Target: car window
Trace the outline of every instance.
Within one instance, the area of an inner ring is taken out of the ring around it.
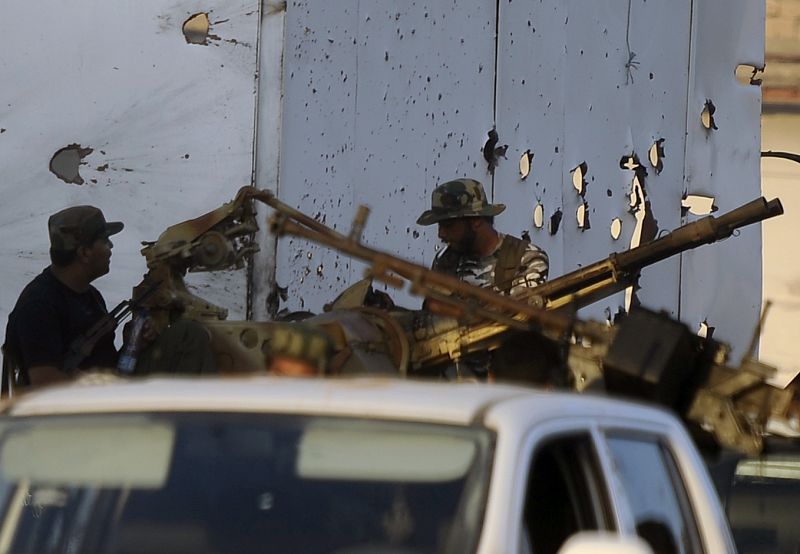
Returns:
[[[800,551],[800,460],[800,453],[779,453],[766,455],[760,459],[746,459],[739,462],[726,497],[726,510],[738,552],[742,554],[795,554]]]
[[[207,553],[288,552],[354,554],[368,552],[434,553],[474,551],[482,522],[494,435],[481,428],[361,419],[254,414],[100,414],[96,415],[4,419],[0,424],[0,497],[8,499],[0,516],[0,552]]]
[[[588,432],[574,435],[562,436],[546,441],[537,447],[533,457],[528,477],[524,511],[524,524],[523,551],[531,551],[537,554],[555,554],[565,541],[574,533],[590,530],[613,530],[612,513],[608,499],[607,490],[591,438]]]
[[[656,437],[640,434],[611,433],[606,437],[613,460],[615,471],[633,514],[638,535],[648,543],[655,554],[689,554],[702,552],[688,497],[674,459],[667,445]]]

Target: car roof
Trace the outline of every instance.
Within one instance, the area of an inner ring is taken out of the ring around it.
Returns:
[[[5,415],[22,416],[92,413],[151,412],[245,412],[315,414],[424,421],[462,425],[470,425],[491,410],[497,410],[502,406],[545,414],[597,414],[618,412],[622,401],[567,392],[559,393],[520,386],[466,382],[450,382],[379,377],[306,379],[260,376],[125,379],[110,377],[87,379],[69,384],[45,388],[16,396],[3,410]]]

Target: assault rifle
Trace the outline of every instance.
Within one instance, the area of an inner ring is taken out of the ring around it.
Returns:
[[[143,290],[138,296],[124,300],[101,318],[84,333],[72,342],[62,364],[62,369],[67,372],[71,372],[78,367],[83,360],[91,354],[98,340],[107,334],[113,332],[121,322],[157,290],[162,282],[156,281]]]

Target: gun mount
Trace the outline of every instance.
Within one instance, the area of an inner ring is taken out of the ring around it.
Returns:
[[[768,423],[779,420],[795,427],[800,408],[791,391],[767,385],[770,369],[748,358],[740,369],[727,366],[727,345],[699,337],[665,314],[636,309],[618,326],[577,319],[572,310],[634,284],[642,268],[686,250],[729,237],[736,229],[783,213],[780,201],[760,198],[719,217],[709,216],[684,226],[650,243],[616,254],[515,297],[480,288],[364,245],[359,239],[369,211],[360,207],[351,232],[345,236],[278,200],[272,193],[244,186],[233,201],[201,217],[171,227],[142,250],[149,268],[140,288],[160,279],[159,291],[148,299],[148,308],[164,326],[174,317],[187,317],[201,322],[208,330],[221,372],[259,371],[265,369],[271,331],[282,322],[225,321],[226,311],[188,292],[182,279],[187,271],[209,271],[241,266],[245,258],[257,248],[251,238],[257,227],[252,201],[262,202],[275,210],[269,225],[278,236],[293,235],[335,249],[369,264],[367,279],[352,286],[327,307],[327,311],[304,321],[325,330],[332,337],[336,354],[330,365],[334,373],[375,372],[408,375],[439,375],[440,368],[482,350],[501,353],[511,344],[524,349],[516,354],[518,364],[532,376],[537,363],[549,366],[544,374],[552,377],[554,368],[567,373],[560,383],[578,390],[601,388],[616,393],[652,400],[674,408],[698,429],[712,434],[717,443],[748,452],[761,450],[761,437]],[[374,278],[396,287],[408,285],[411,293],[440,301],[444,314],[418,310],[379,309],[364,304]],[[543,348],[557,354],[543,359],[533,351]]]

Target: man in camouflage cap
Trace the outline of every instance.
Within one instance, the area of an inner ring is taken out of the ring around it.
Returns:
[[[541,284],[547,279],[549,266],[547,254],[529,241],[498,232],[494,227],[494,216],[505,210],[505,205],[489,203],[481,183],[473,179],[463,178],[446,182],[436,187],[433,192],[431,209],[424,212],[416,222],[421,225],[438,224],[438,236],[447,246],[434,257],[432,269],[447,273],[475,286],[492,289],[503,294],[518,296],[527,289]],[[464,357],[457,367],[449,367],[444,370],[445,376],[451,377],[454,370],[456,375],[487,379],[492,377],[507,378],[512,364],[506,358],[506,352],[497,353],[480,352]],[[425,307],[435,311],[438,307],[436,301],[426,301]]]
[[[505,210],[505,205],[489,203],[481,183],[473,179],[463,178],[446,182],[436,187],[432,194],[432,206],[418,218],[417,223],[421,225],[439,224],[438,235],[447,247],[438,253],[433,262],[432,269],[448,273],[479,287],[490,287],[501,293],[515,295],[524,289],[542,284],[547,278],[549,265],[546,253],[528,241],[498,232],[494,227],[494,216]]]

